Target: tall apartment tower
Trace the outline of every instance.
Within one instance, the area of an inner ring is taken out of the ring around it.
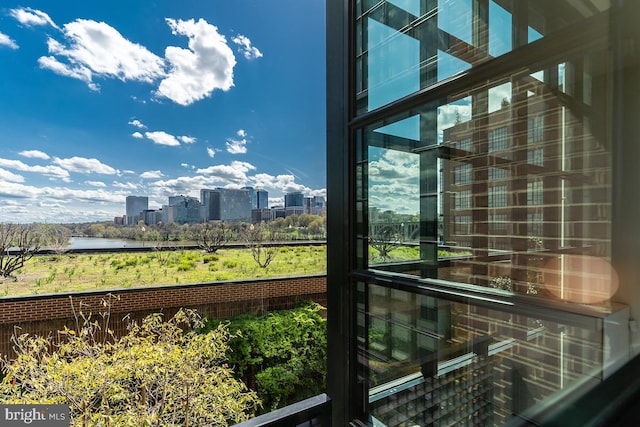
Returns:
[[[243,187],[242,190],[245,190],[249,192],[251,203],[251,209],[256,209],[257,207],[257,197],[256,192],[254,188],[250,186],[246,186],[248,187]]]
[[[285,208],[292,207],[300,207],[304,206],[304,197],[303,193],[299,192],[293,192],[285,194],[284,198],[285,204]]]
[[[215,220],[230,221],[248,221],[252,219],[251,210],[251,194],[249,190],[245,189],[235,189],[217,188],[212,190],[201,190],[201,202],[205,211],[204,218],[207,221]]]
[[[256,191],[256,199],[257,203],[256,208],[259,209],[264,209],[268,208],[268,193],[266,190],[260,189]]]
[[[173,222],[182,224],[189,223],[198,223],[202,221],[204,217],[204,208],[198,199],[193,197],[180,195],[182,196],[173,196],[169,197],[169,205],[163,207],[163,217],[166,222]]]
[[[148,197],[144,196],[126,196],[126,224],[129,225],[135,224],[140,216],[141,212],[148,210]]]

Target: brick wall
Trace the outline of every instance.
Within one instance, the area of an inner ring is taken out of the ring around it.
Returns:
[[[118,334],[124,333],[126,325],[122,319],[126,315],[134,319],[139,319],[150,313],[162,311],[169,317],[181,308],[194,308],[211,318],[226,318],[245,313],[258,313],[291,308],[301,300],[312,300],[326,306],[326,275],[221,282],[115,290],[110,291],[119,298],[112,301],[110,328]],[[66,325],[73,328],[74,322],[73,308],[86,314],[91,313],[97,314],[106,311],[102,302],[108,298],[108,291],[90,292],[0,298],[0,354],[8,354],[12,353],[10,340],[15,328],[19,327],[21,333],[46,334],[62,329]]]

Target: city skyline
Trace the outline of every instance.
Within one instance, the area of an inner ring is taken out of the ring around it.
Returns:
[[[239,188],[250,186],[268,190],[271,204],[283,203],[284,194],[295,191],[326,197],[324,11],[324,3],[284,1],[269,5],[254,1],[201,3],[190,0],[179,4],[165,0],[146,7],[120,2],[5,2],[0,10],[0,62],[8,65],[1,68],[0,133],[0,222],[74,222],[108,220],[122,214],[126,195],[149,195],[149,209],[159,209],[168,196],[179,194],[197,197],[199,189],[210,187]],[[307,99],[302,104],[295,97],[303,90]]]

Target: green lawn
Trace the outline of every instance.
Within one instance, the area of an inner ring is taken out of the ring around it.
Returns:
[[[8,279],[0,280],[0,296],[12,296],[95,290],[102,290],[229,280],[314,274],[326,274],[326,246],[321,246],[278,247],[276,256],[266,269],[259,268],[248,249],[226,249],[212,255],[200,250],[166,251],[160,252],[97,254],[70,254],[43,256],[37,256],[28,261],[16,276],[18,280]]]

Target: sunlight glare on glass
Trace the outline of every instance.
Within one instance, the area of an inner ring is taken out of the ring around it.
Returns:
[[[618,275],[609,262],[602,258],[584,255],[566,254],[551,258],[547,263],[545,270],[545,287],[558,299],[577,303],[592,304],[606,302],[614,295],[618,288]]]

